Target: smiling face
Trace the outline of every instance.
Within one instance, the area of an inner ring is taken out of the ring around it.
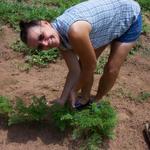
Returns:
[[[59,47],[60,43],[60,38],[58,32],[46,21],[41,21],[40,20],[39,25],[31,27],[28,29],[27,40],[27,44],[29,47],[41,49],[45,50],[50,48]]]

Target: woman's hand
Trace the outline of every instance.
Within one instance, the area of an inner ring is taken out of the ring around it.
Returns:
[[[69,96],[68,100],[64,100],[60,98],[54,99],[54,100],[47,103],[48,104],[58,104],[62,106],[64,106],[67,101],[69,102],[69,105],[72,105],[70,106],[74,108],[75,106],[76,98],[77,98],[76,94],[74,90],[72,90],[69,95]]]
[[[65,104],[68,100],[69,98],[71,102],[71,106],[75,100],[75,94],[74,90],[76,85],[79,80],[80,76],[80,67],[77,56],[76,55],[72,50],[67,50],[69,51],[61,51],[61,52],[66,63],[69,70],[68,74],[66,78],[66,82],[65,83],[64,88],[61,95],[59,100],[56,101],[61,104]]]
[[[64,106],[66,101],[65,101],[60,98],[58,98],[51,101],[49,101],[48,100],[47,105],[58,104],[62,106]]]

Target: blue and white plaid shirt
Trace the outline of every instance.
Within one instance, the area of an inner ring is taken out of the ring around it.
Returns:
[[[91,32],[90,33],[90,39],[92,44],[95,49],[105,45],[109,43],[113,40],[119,37],[127,31],[131,25],[137,18],[140,12],[140,7],[138,3],[132,0],[90,0],[78,4],[66,10],[61,16],[57,17],[55,21],[53,23],[52,21],[52,26],[58,31],[62,39],[62,46],[64,50],[67,49],[71,49],[71,45],[69,43],[68,36],[68,32],[71,25],[75,22],[80,20],[89,22],[91,24],[92,28]]]

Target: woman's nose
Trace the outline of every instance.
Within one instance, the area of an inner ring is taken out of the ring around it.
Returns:
[[[48,46],[48,40],[44,40],[39,43],[42,44],[44,46]]]

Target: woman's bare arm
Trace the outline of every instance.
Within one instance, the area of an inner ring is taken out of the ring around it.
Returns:
[[[82,94],[84,100],[87,101],[90,95],[91,88],[93,83],[93,76],[96,66],[96,57],[94,49],[92,45],[89,37],[89,33],[91,29],[90,24],[84,21],[80,21],[75,23],[71,26],[69,33],[69,39],[73,49],[75,53],[79,56],[82,68],[81,72],[80,79],[76,88],[79,89],[81,88],[83,90],[84,88],[84,91],[83,96]]]
[[[63,105],[68,99],[72,91],[73,90],[75,89],[75,85],[76,85],[79,79],[80,75],[80,68],[79,63],[77,57],[72,50],[67,50],[69,51],[61,51],[61,53],[66,63],[69,70],[66,80],[64,87],[64,88],[60,97],[59,102],[59,103]]]

